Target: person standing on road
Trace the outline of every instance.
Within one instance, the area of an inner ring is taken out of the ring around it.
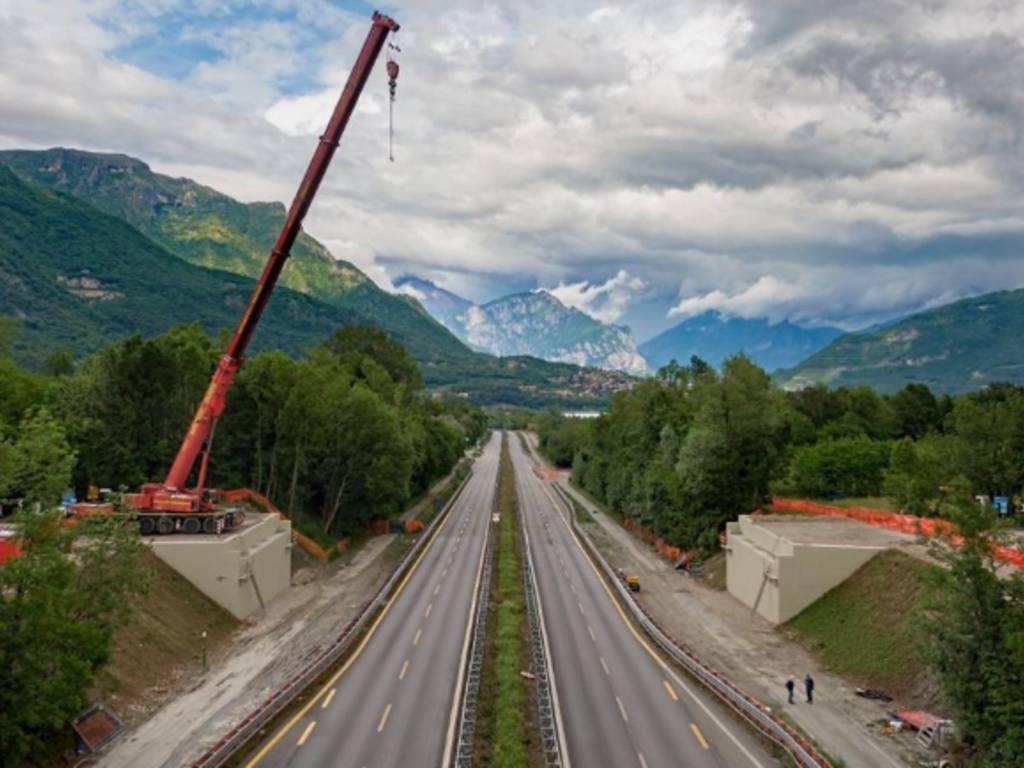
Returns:
[[[795,682],[793,678],[789,677],[785,684],[788,694],[788,704],[795,704],[794,698]]]
[[[813,703],[813,694],[815,683],[813,679],[810,674],[807,674],[805,678],[805,685],[806,699],[807,703]]]

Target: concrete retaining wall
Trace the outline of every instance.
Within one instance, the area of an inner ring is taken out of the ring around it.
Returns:
[[[249,514],[243,529],[223,536],[199,535],[195,536],[177,535],[145,539],[154,554],[183,576],[202,592],[239,619],[244,619],[289,588],[291,573],[291,522],[272,514]]]
[[[818,532],[812,527],[800,531],[802,535],[795,540],[784,530],[773,529],[770,520],[743,515],[737,522],[727,524],[727,588],[732,595],[774,624],[784,623],[829,591],[844,581],[876,554],[893,544],[882,538],[872,541],[843,542],[844,536],[853,539],[845,529],[835,525],[820,526]]]

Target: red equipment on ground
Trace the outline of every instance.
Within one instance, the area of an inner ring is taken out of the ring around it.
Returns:
[[[164,482],[144,484],[139,493],[128,495],[128,505],[139,519],[141,532],[146,535],[153,533],[167,534],[180,530],[186,533],[213,533],[233,528],[237,521],[233,512],[217,510],[218,492],[206,487],[210,451],[217,421],[225,406],[227,395],[248,345],[301,228],[301,224],[317,191],[365,84],[389,33],[399,30],[399,25],[390,18],[375,11],[369,33],[293,201],[284,225],[240,322],[212,377],[209,385]],[[191,488],[186,487],[199,454],[202,453],[196,484]],[[392,84],[397,73],[397,66],[389,68]]]

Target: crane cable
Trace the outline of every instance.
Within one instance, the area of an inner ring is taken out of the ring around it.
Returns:
[[[400,53],[401,49],[393,43],[389,42],[388,44],[386,70],[389,78],[388,83],[390,97],[389,104],[389,160],[394,163],[394,155],[393,151],[394,139],[394,104],[396,95],[397,79],[399,72],[399,65],[395,58],[395,54]]]

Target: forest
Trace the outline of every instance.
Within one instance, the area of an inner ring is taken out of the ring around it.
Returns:
[[[696,357],[687,366],[669,365],[631,391],[615,395],[607,412],[596,419],[571,419],[550,410],[537,418],[541,448],[553,462],[572,469],[574,481],[617,513],[635,518],[675,545],[715,549],[724,523],[761,506],[770,495],[839,499],[845,497],[887,497],[896,506],[915,515],[935,515],[942,501],[972,495],[1005,496],[1018,503],[1024,490],[1024,387],[998,384],[971,394],[937,397],[923,384],[909,384],[893,395],[882,395],[867,387],[829,389],[820,385],[789,393],[776,387],[766,373],[741,355],[725,361],[720,373]]]
[[[374,329],[342,326],[325,343],[297,359],[278,351],[258,353],[241,368],[216,434],[211,463],[211,481],[220,487],[251,487],[275,500],[304,531],[319,538],[335,538],[362,530],[370,520],[391,516],[449,470],[485,429],[484,413],[459,398],[434,398],[425,393],[418,368],[402,347]],[[162,479],[184,433],[219,356],[219,346],[194,323],[150,339],[132,336],[73,364],[70,352],[50,353],[40,374],[25,370],[0,351],[0,499],[20,499],[29,504],[55,505],[65,490],[74,488],[80,499],[91,484],[130,490],[144,482]],[[9,351],[18,326],[10,320],[0,325],[0,343]]]

